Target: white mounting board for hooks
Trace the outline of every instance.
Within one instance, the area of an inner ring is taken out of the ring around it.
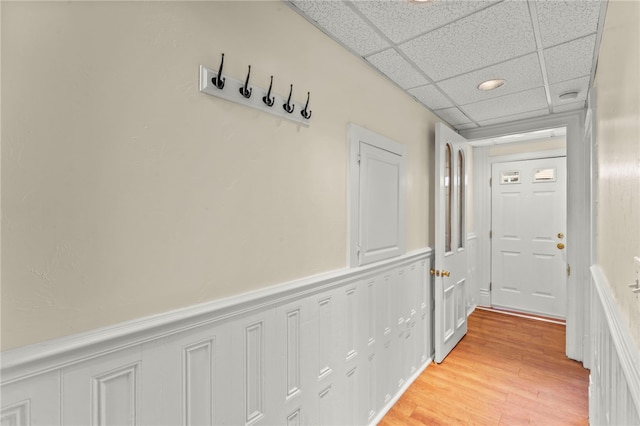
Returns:
[[[288,96],[284,97],[274,93],[272,88],[271,97],[276,99],[272,107],[267,106],[263,101],[263,97],[267,95],[267,90],[254,86],[249,83],[249,88],[253,89],[249,100],[240,94],[239,89],[244,86],[245,82],[228,76],[223,74],[225,81],[224,89],[218,89],[212,82],[212,78],[217,77],[218,72],[200,65],[200,92],[263,111],[300,124],[306,127],[310,126],[310,119],[304,118],[301,114],[305,104],[291,100],[290,104],[295,106],[293,113],[287,113],[282,107],[286,103]]]

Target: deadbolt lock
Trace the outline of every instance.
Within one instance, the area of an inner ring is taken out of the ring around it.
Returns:
[[[558,243],[557,246],[557,248],[561,250],[565,248],[565,245],[562,243]]]
[[[558,233],[557,236],[559,239],[563,239],[564,238],[564,234],[562,233]]]

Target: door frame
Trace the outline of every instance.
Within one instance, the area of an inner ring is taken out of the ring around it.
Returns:
[[[590,214],[592,202],[591,179],[591,146],[585,135],[585,119],[586,109],[523,120],[508,123],[461,131],[462,136],[470,140],[491,138],[510,134],[523,133],[547,128],[566,127],[567,187],[567,260],[571,267],[571,274],[567,280],[566,354],[570,358],[580,361],[584,360],[587,352],[589,325],[583,319],[589,317],[590,305],[589,285],[590,281],[589,269],[592,239],[592,231]],[[488,184],[490,165],[474,154],[473,160],[474,182],[474,217],[475,231],[478,236],[478,253],[485,253],[489,250],[490,210],[490,195]],[[490,270],[490,259],[483,255],[478,258],[478,285],[481,297],[483,285],[488,289],[488,274]]]

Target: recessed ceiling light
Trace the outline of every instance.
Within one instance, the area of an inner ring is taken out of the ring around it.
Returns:
[[[579,92],[577,91],[567,91],[569,92],[565,92],[559,95],[559,100],[576,99],[578,96]]]
[[[488,80],[483,82],[478,85],[478,89],[481,90],[486,91],[495,89],[500,87],[505,84],[506,80],[502,79],[495,79],[491,80]]]

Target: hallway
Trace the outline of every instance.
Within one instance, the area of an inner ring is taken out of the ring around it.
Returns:
[[[588,393],[589,371],[583,368],[580,363],[567,359],[565,355],[565,326],[477,309],[469,318],[469,332],[441,365],[431,364],[399,400],[379,424],[383,426],[408,425],[441,425],[464,424],[487,425],[588,425]]]

